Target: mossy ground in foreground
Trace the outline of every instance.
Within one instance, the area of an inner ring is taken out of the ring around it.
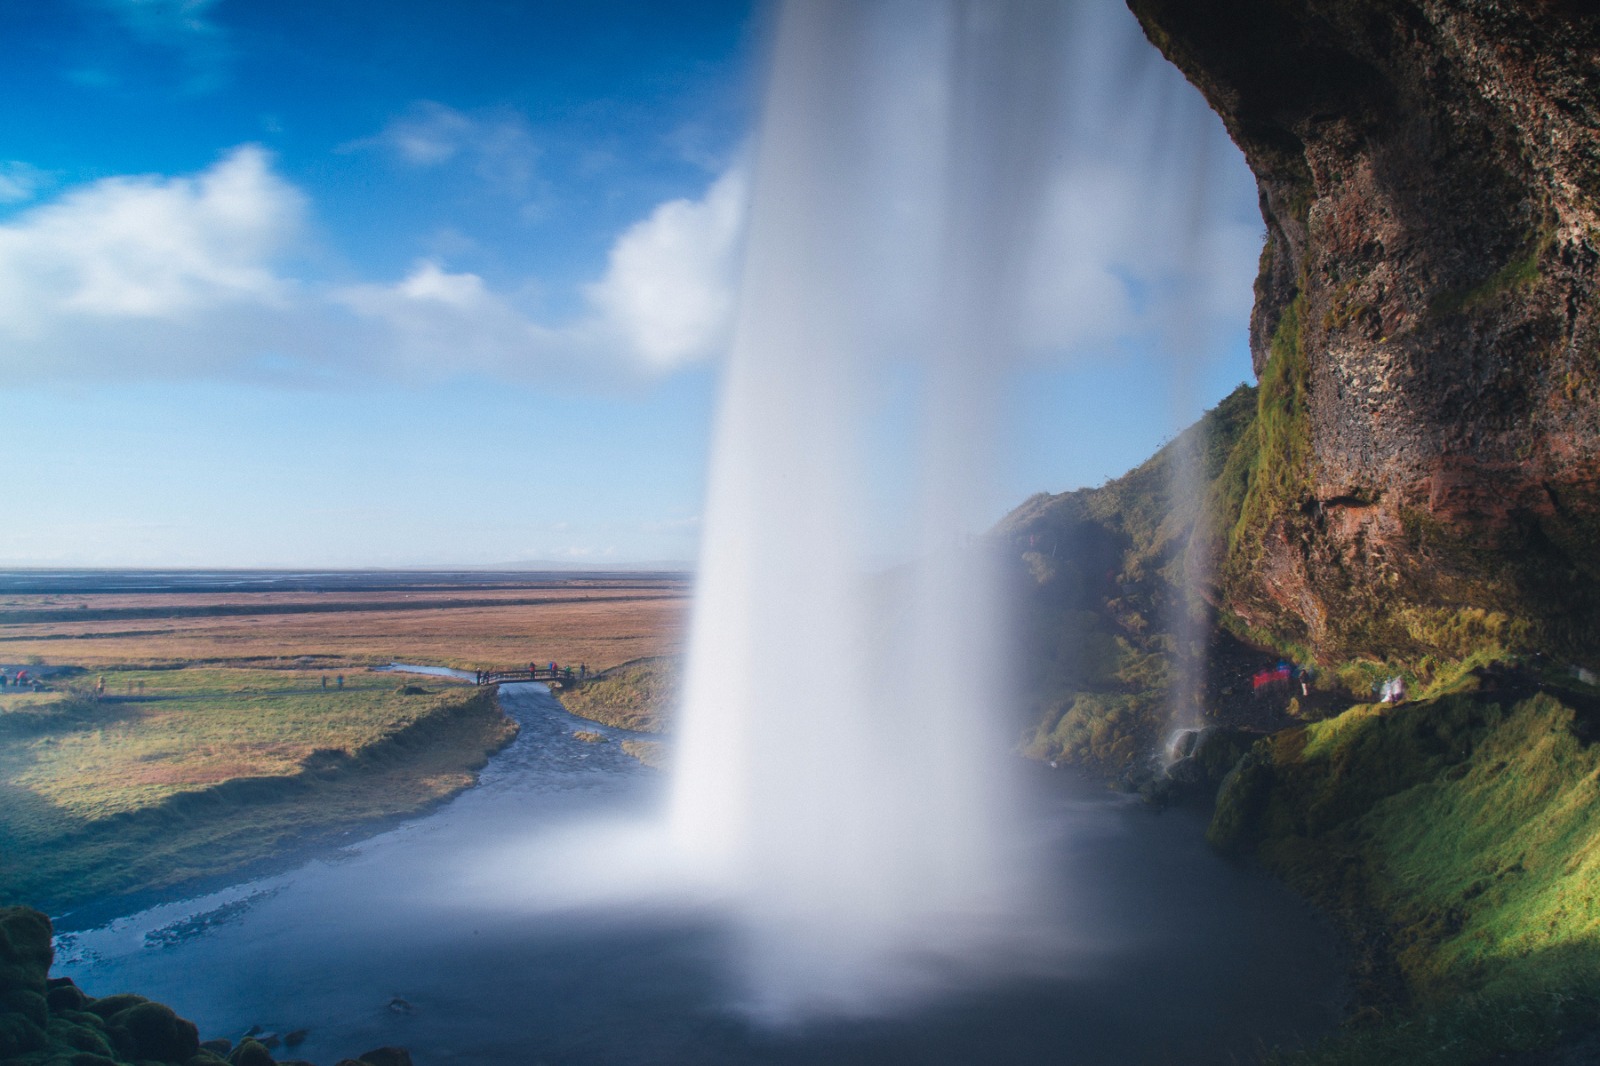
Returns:
[[[98,675],[79,675],[45,699],[5,697],[0,705],[0,898],[60,910],[86,901],[217,876],[349,825],[411,812],[473,783],[475,770],[515,732],[488,692],[442,683],[408,695],[388,674],[351,673],[340,690],[333,675],[326,690],[317,672],[209,668],[108,673],[106,698],[93,698]]]
[[[1231,851],[1254,849],[1265,864],[1343,918],[1364,951],[1358,985],[1362,1007],[1349,1032],[1312,1051],[1279,1059],[1286,1063],[1353,1063],[1461,1066],[1560,1042],[1563,1033],[1600,1024],[1600,745],[1595,744],[1600,701],[1586,691],[1538,692],[1529,678],[1484,673],[1480,689],[1397,707],[1356,706],[1337,718],[1286,731],[1260,743],[1223,787],[1213,831],[1214,842]]]

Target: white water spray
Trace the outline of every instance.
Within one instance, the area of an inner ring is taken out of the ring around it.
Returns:
[[[928,955],[974,963],[1018,930],[1028,891],[1007,840],[1007,747],[1014,738],[989,560],[963,540],[984,523],[1002,377],[1014,346],[1015,296],[1055,137],[1060,5],[1049,0],[861,5],[857,0],[808,0],[782,9],[758,153],[739,314],[716,437],[677,758],[671,829],[681,849],[732,893],[741,914],[751,1009],[780,1021],[820,1010],[869,1011],[919,991],[929,977]],[[920,387],[920,508],[905,580],[869,581],[869,420],[886,366],[911,364]]]

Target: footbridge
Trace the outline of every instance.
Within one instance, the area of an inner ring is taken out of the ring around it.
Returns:
[[[480,671],[476,674],[477,685],[496,685],[507,683],[539,682],[556,687],[572,687],[594,676],[588,671],[572,667],[537,667],[532,669]]]

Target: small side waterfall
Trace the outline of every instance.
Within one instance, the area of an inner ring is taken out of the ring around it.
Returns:
[[[919,989],[931,955],[973,960],[1015,928],[1028,891],[1007,840],[1007,746],[1014,740],[989,561],[965,541],[983,523],[1003,374],[1015,345],[1017,280],[1053,146],[1062,6],[1050,0],[889,4],[809,0],[782,8],[756,164],[740,309],[716,435],[671,814],[673,837],[695,866],[731,892],[742,916],[751,1009],[779,1022],[819,1010],[869,1011]],[[910,366],[918,388],[920,496],[909,569],[893,578],[869,579],[870,418],[886,366]]]

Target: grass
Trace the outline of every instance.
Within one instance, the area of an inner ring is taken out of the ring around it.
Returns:
[[[614,667],[574,688],[561,691],[558,697],[569,712],[610,726],[639,732],[658,733],[664,731],[669,722],[681,671],[681,660],[671,657],[656,657],[625,663]]]
[[[1082,763],[1117,775],[1137,768],[1158,745],[1172,711],[1172,682],[1186,663],[1198,664],[1212,625],[1209,609],[1189,597],[1191,568],[1208,571],[1219,548],[1214,499],[1205,493],[1181,490],[1180,468],[1189,465],[1199,486],[1214,486],[1237,475],[1241,499],[1245,481],[1238,471],[1243,439],[1255,436],[1260,400],[1255,389],[1241,386],[1199,422],[1135,470],[1098,488],[1030,499],[1002,522],[996,531],[1017,549],[1025,618],[1022,659],[1029,671],[1023,683],[1033,705],[1032,721],[1020,746],[1031,757]],[[1235,642],[1234,655],[1214,657],[1215,669],[1197,668],[1206,688],[1230,689],[1249,651]]]
[[[1320,1048],[1278,1062],[1468,1065],[1557,1043],[1569,1032],[1600,1022],[1600,745],[1594,745],[1600,701],[1582,692],[1531,692],[1531,680],[1495,692],[1496,674],[1477,675],[1481,688],[1392,708],[1365,706],[1262,742],[1225,787],[1212,830],[1226,847],[1252,846],[1267,865],[1342,917],[1368,948],[1359,1025]]]
[[[397,660],[479,669],[553,661],[601,669],[629,664],[596,682],[592,692],[642,715],[647,704],[625,699],[656,691],[648,681],[666,672],[648,665],[680,651],[687,585],[679,577],[630,576],[531,580],[524,585],[287,592],[12,594],[0,600],[0,664],[74,664],[75,669],[50,675],[47,692],[0,690],[0,902],[14,900],[55,909],[225,874],[364,824],[414,812],[471,784],[487,756],[515,733],[488,691],[442,679],[372,672],[365,667]]]
[[[161,887],[219,873],[269,856],[292,843],[364,820],[410,812],[469,785],[487,755],[515,732],[485,692],[453,683],[430,684],[421,696],[401,693],[391,674],[348,674],[344,688],[321,686],[322,673],[299,670],[193,668],[108,673],[108,698],[93,698],[94,675],[81,675],[53,693],[0,696],[0,852],[0,898],[59,908],[109,894]]]

